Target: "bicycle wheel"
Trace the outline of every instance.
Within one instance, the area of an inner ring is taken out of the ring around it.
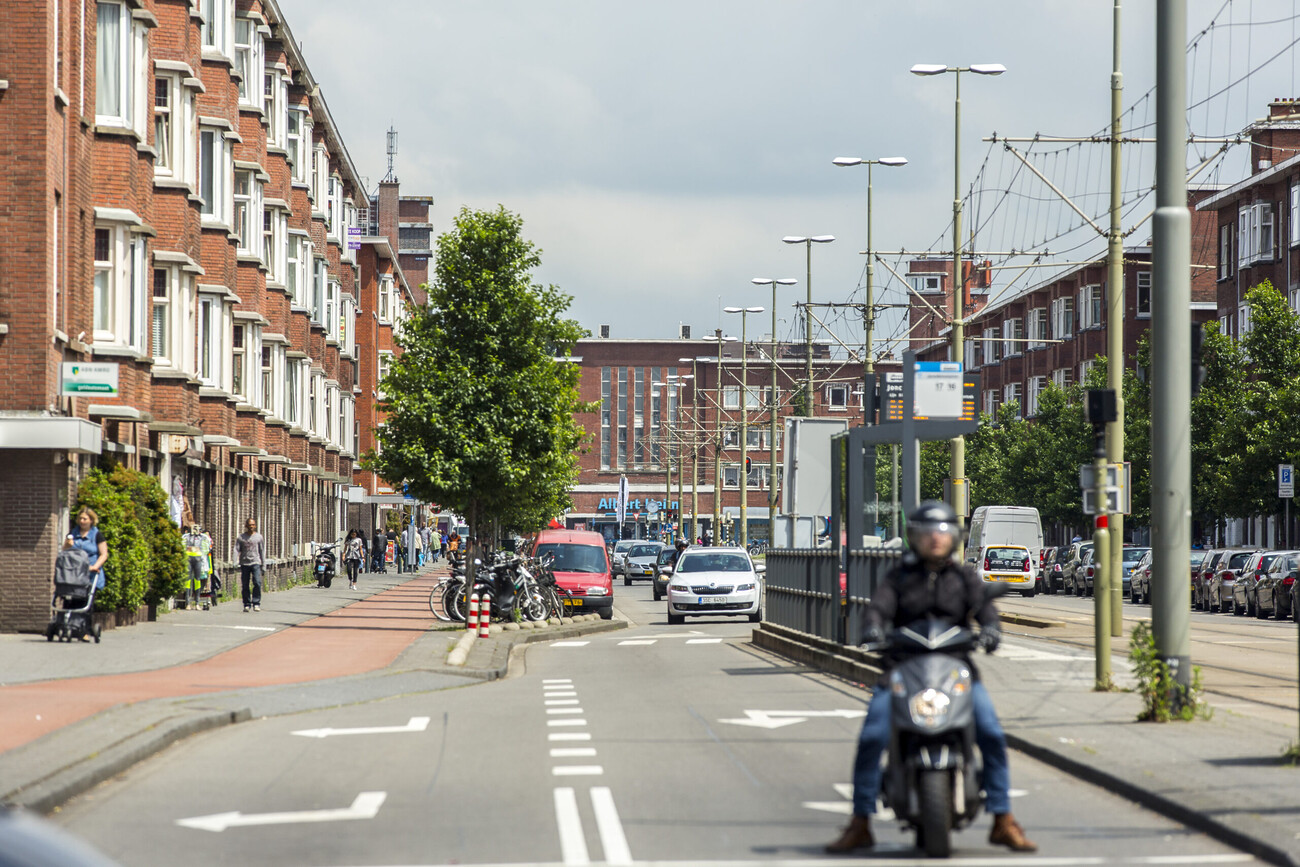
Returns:
[[[536,587],[529,587],[526,592],[523,607],[523,614],[529,621],[542,621],[547,619],[550,607],[544,598],[540,589]]]
[[[449,614],[443,598],[447,589],[447,585],[451,583],[448,579],[443,579],[435,584],[431,591],[429,599],[429,605],[433,614],[439,621],[448,622],[453,619]]]
[[[465,622],[464,599],[464,585],[460,582],[449,582],[443,593],[443,605],[451,621],[460,622]]]

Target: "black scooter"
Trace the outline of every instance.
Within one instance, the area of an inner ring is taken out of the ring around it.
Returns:
[[[338,546],[332,543],[319,546],[314,561],[314,573],[316,577],[318,588],[330,588],[336,569],[336,556],[333,550]]]

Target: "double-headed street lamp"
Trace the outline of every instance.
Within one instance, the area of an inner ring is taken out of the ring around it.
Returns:
[[[778,369],[776,328],[777,324],[776,309],[776,287],[795,285],[797,280],[790,278],[763,278],[755,277],[750,281],[756,285],[772,285],[772,319],[770,349],[771,375],[769,394],[769,404],[770,422],[768,500],[769,504],[769,527],[768,548],[774,547],[778,492],[777,479],[776,437],[778,420],[777,387],[777,377]]]
[[[868,391],[874,387],[874,349],[873,345],[875,313],[874,304],[874,265],[872,239],[872,167],[876,164],[889,167],[900,167],[908,164],[908,159],[901,157],[884,157],[876,159],[870,159],[855,157],[838,157],[833,160],[834,165],[844,167],[866,165],[868,169],[867,204],[866,213],[866,291],[864,315],[865,340],[864,372]],[[867,424],[875,423],[868,412]]]
[[[724,336],[721,329],[716,329],[713,337],[706,340],[717,344],[715,391],[715,428],[714,461],[713,520],[711,532],[714,541],[718,541],[721,521],[721,501],[722,481],[721,477],[722,421],[722,348],[726,343],[735,341],[734,337]]]
[[[782,238],[783,242],[789,244],[804,244],[806,248],[807,273],[806,278],[807,302],[805,309],[806,378],[805,389],[805,411],[809,417],[814,415],[812,314],[811,251],[812,244],[830,243],[836,239],[833,235],[821,235],[817,236],[787,236]]]
[[[953,362],[964,363],[964,293],[965,283],[962,272],[961,235],[962,198],[960,188],[960,125],[961,119],[960,76],[964,71],[982,75],[1001,75],[1007,68],[1001,64],[972,64],[967,67],[950,67],[943,64],[916,64],[909,69],[914,75],[931,76],[952,72],[955,76],[954,178],[953,223],[953,281],[951,340]],[[968,499],[965,482],[964,437],[952,439],[950,469],[952,484],[952,505],[963,523]]]
[[[694,380],[693,374],[670,374],[668,378],[671,385],[677,389],[677,393],[669,408],[672,412],[675,435],[672,440],[677,451],[677,510],[678,538],[683,538],[685,534],[685,523],[682,517],[683,479],[685,468],[683,451],[684,441],[681,419],[681,406],[685,386]],[[694,538],[693,533],[690,539]]]
[[[747,478],[748,474],[747,437],[747,411],[749,387],[747,380],[747,314],[764,312],[764,307],[724,307],[724,313],[741,313],[742,319],[741,353],[742,363],[740,398],[740,440],[741,450],[739,518],[740,524],[738,541],[741,547],[747,547],[747,495],[748,491]]]
[[[697,398],[699,385],[697,381],[697,362],[702,359],[695,357],[683,357],[678,359],[679,364],[690,364],[692,372],[688,377],[691,381],[691,394],[692,402],[690,419],[691,423],[692,481],[691,489],[692,497],[692,510],[691,533],[688,540],[692,542],[700,536],[699,529],[698,471],[699,443],[698,435],[700,431]]]

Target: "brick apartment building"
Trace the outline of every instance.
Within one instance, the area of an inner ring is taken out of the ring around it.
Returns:
[[[219,567],[228,567],[232,541],[246,517],[257,517],[267,541],[271,575],[299,571],[314,542],[336,539],[343,529],[349,488],[356,482],[363,498],[382,494],[376,481],[357,474],[356,461],[375,418],[375,382],[412,289],[395,256],[399,235],[355,232],[369,198],[320,90],[275,0],[0,0],[0,155],[6,167],[0,202],[0,370],[0,498],[7,506],[0,547],[0,631],[41,629],[48,617],[51,566],[82,477],[102,459],[111,458],[157,476],[173,497],[173,516],[200,523],[212,533]],[[66,362],[85,373],[105,364],[117,375],[117,394],[69,396],[62,384]]]
[[[771,438],[772,339],[765,337],[741,346],[738,341],[723,344],[720,360],[717,340],[588,338],[575,345],[572,362],[581,365],[580,399],[600,406],[597,412],[577,416],[591,439],[579,457],[580,475],[572,494],[574,509],[566,516],[567,526],[598,530],[611,538],[619,537],[615,511],[621,475],[630,482],[626,533],[641,538],[657,536],[664,520],[655,516],[665,502],[678,513],[688,533],[693,515],[699,515],[699,534],[707,530],[720,539],[713,521],[716,495],[724,535],[735,538],[740,505],[742,370],[747,367],[747,450],[751,463],[747,479],[749,539],[768,539],[769,497],[774,494],[769,462],[773,445],[777,452],[777,487],[780,483],[783,431],[781,419],[792,414],[791,401],[806,377],[805,345],[777,343],[776,399],[778,424],[775,444]],[[862,423],[862,363],[832,359],[826,345],[814,348],[814,415],[844,418],[851,427]],[[672,486],[668,488],[666,462],[671,454]]]

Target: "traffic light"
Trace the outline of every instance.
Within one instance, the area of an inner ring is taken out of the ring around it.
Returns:
[[[745,471],[748,475],[751,469],[751,458],[747,456],[745,459]]]

